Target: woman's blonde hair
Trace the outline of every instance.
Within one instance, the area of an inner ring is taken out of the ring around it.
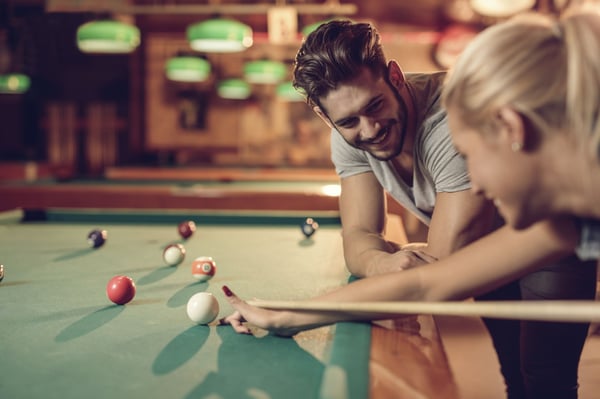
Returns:
[[[525,117],[542,134],[560,130],[568,132],[584,147],[591,146],[596,159],[600,159],[600,14],[598,7],[581,7],[566,12],[560,17],[537,14],[521,15],[489,27],[478,35],[465,49],[449,74],[443,92],[443,102],[446,107],[460,113],[461,122],[484,133],[493,130],[498,110],[503,106],[510,106]]]

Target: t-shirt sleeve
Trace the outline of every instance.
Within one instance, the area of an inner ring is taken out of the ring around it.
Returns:
[[[448,128],[445,115],[431,128],[422,144],[425,148],[422,150],[424,167],[431,175],[436,192],[455,192],[465,190],[471,187],[468,171],[465,159],[457,152],[448,133]]]
[[[371,171],[371,167],[364,152],[349,145],[336,130],[332,129],[331,132],[331,158],[336,170],[336,173],[342,178],[344,178]]]
[[[600,258],[600,220],[586,219],[581,220],[581,235],[579,244],[575,250],[578,257],[582,260],[591,260]]]

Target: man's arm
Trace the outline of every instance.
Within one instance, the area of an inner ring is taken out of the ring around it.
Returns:
[[[439,258],[444,257],[475,240],[489,233],[500,225],[500,218],[493,203],[480,195],[475,195],[470,189],[451,193],[437,193],[435,207],[429,227],[426,252],[430,255]]]
[[[340,209],[345,260],[349,271],[355,276],[364,277],[408,268],[425,262],[411,251],[398,251],[398,247],[384,239],[386,216],[386,200],[384,191],[374,174],[369,172],[342,179],[342,191],[340,197]],[[498,219],[495,208],[492,203],[481,196],[475,195],[469,190],[450,193],[438,193],[435,208],[429,229],[427,247],[419,249],[436,258],[442,258],[493,230]]]
[[[388,242],[384,238],[386,219],[386,200],[384,190],[372,172],[368,172],[341,179],[340,212],[342,222],[342,229],[344,254],[348,270],[355,276],[362,277],[377,274],[382,270],[390,271],[385,264],[390,261],[390,255],[400,249],[395,244]],[[402,265],[398,262],[398,269]]]

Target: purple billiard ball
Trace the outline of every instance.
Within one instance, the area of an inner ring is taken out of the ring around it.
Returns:
[[[88,235],[87,239],[88,245],[92,248],[98,248],[102,246],[105,242],[107,238],[107,231],[105,230],[96,229],[91,231]]]
[[[193,234],[196,230],[196,226],[194,222],[192,221],[182,221],[178,226],[178,232],[183,239],[187,239],[193,235]]]

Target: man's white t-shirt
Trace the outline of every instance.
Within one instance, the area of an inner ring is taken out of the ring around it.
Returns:
[[[413,153],[414,159],[413,182],[412,187],[405,183],[395,170],[391,161],[380,161],[367,152],[350,146],[334,128],[331,133],[331,156],[337,172],[341,179],[362,173],[373,172],[384,189],[407,210],[414,214],[425,224],[429,225],[435,204],[435,197],[438,192],[454,192],[470,189],[470,183],[466,163],[462,156],[457,152],[452,143],[446,115],[440,104],[440,95],[445,72],[430,74],[407,74],[406,79],[412,90],[418,115],[417,129]]]

